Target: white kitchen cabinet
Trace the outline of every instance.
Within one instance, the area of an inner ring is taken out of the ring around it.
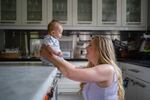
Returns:
[[[150,91],[150,83],[145,83],[146,87],[143,89],[145,89],[144,94],[143,100],[150,100],[150,93],[149,95]],[[140,94],[140,93],[139,92],[139,94]]]
[[[61,22],[66,26],[72,25],[72,12],[73,14],[72,9],[72,0],[48,0],[48,21],[51,21],[53,19],[61,20],[59,21]]]
[[[52,20],[53,19],[57,19],[61,21],[64,25],[66,30],[67,29],[89,29],[89,28],[93,29],[114,30],[112,29],[119,30],[141,30],[146,29],[146,4],[147,0],[122,0],[77,0],[48,0],[48,21]],[[136,3],[131,3],[135,1],[138,2]],[[133,9],[137,9],[135,11],[131,10]],[[129,11],[132,14],[128,14]],[[139,1],[139,4],[136,4],[138,3]]]
[[[136,78],[136,83],[137,87],[136,85],[137,89],[137,99],[135,100],[150,100],[150,93],[149,95],[150,91],[150,83],[145,82],[141,80],[137,80]]]
[[[85,0],[48,0],[48,19],[49,21],[53,19],[57,19],[61,21],[64,25],[65,26],[73,27],[80,26],[91,26],[95,25],[96,27],[96,1],[98,0],[87,0],[89,1]]]
[[[150,68],[145,67],[132,64],[126,63],[126,73],[132,76],[147,82],[150,82],[150,76],[149,78],[150,74],[149,71],[150,73]]]
[[[102,27],[106,26],[107,28],[110,27],[110,28],[113,27],[120,29],[131,30],[140,30],[138,29],[144,30],[146,29],[147,19],[147,0],[98,0],[98,26],[102,26]]]
[[[146,29],[147,16],[147,12],[146,14],[147,10],[147,0],[122,0],[122,24],[123,26],[138,27],[145,27]]]
[[[64,25],[64,29],[71,30],[146,30],[147,26],[147,3],[148,0],[0,0],[0,25],[1,25],[0,29],[47,29],[47,25],[52,19],[56,19],[60,20],[63,24]]]
[[[73,0],[73,26],[96,26],[97,12],[97,0]]]
[[[121,3],[121,0],[98,0],[98,10],[97,8],[98,17],[97,22],[98,20],[98,26],[121,26],[121,8],[120,10],[121,6],[120,7]]]
[[[125,74],[124,79],[127,79],[128,80],[128,84],[126,88],[125,86],[125,94],[126,100],[142,100],[140,99],[146,100],[150,100],[150,94],[149,96],[150,90],[150,80],[149,75],[150,77],[149,71],[150,73],[150,68],[145,67],[132,64],[126,63],[119,62],[121,63],[119,64],[125,67]]]
[[[21,8],[20,10],[21,6],[21,0],[0,0],[0,25],[16,25],[21,24]]]
[[[129,75],[127,75],[129,79],[129,81],[127,87],[125,89],[126,94],[125,92],[125,94],[126,100],[150,100],[150,95],[149,97],[150,89],[150,84],[146,82],[136,78]]]
[[[125,100],[137,100],[137,86],[134,81],[135,78],[133,77],[128,76],[129,79],[127,87],[125,89]]]
[[[47,25],[47,1],[45,0],[22,0],[22,25]]]

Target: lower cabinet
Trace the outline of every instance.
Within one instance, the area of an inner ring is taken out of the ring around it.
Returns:
[[[150,91],[150,83],[147,83],[139,79],[129,76],[127,76],[128,83],[126,87],[125,88],[125,99],[128,100],[150,100],[150,93],[149,95]]]
[[[149,87],[147,89],[147,86],[144,92],[145,97],[143,98],[146,98],[142,100],[150,100],[150,84],[146,85]]]
[[[68,93],[79,92],[80,88],[80,82],[74,81],[67,78],[63,76],[62,76],[59,82],[58,83],[58,93]]]
[[[137,88],[133,80],[135,79],[130,77],[129,77],[128,76],[126,80],[129,82],[127,82],[127,86],[125,88],[125,100],[137,100],[137,96],[135,95],[137,95],[136,90],[137,92]]]
[[[150,81],[148,80],[150,75],[150,73],[148,72],[150,69],[145,67],[131,64],[127,63],[120,63],[120,65],[123,64],[122,66],[124,66],[123,72],[124,74],[125,91],[125,99],[128,100],[150,100]]]
[[[150,100],[150,83],[147,83],[143,81],[139,80],[137,80],[137,85],[136,83],[137,87],[137,99],[135,100]]]

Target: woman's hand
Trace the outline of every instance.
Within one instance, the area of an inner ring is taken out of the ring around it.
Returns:
[[[57,56],[62,57],[63,57],[63,53],[62,52],[58,52],[57,55]]]
[[[42,44],[40,51],[40,55],[45,58],[47,58],[50,62],[54,63],[58,58],[57,56],[49,51],[47,46],[43,45]]]
[[[52,56],[52,54],[50,53],[45,45],[42,45],[40,51],[40,55],[43,57],[48,58]]]

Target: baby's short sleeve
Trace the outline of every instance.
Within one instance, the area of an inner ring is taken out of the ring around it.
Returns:
[[[49,46],[53,45],[52,41],[50,41],[52,40],[47,37],[46,36],[43,40],[43,45],[44,43],[47,47],[49,44]]]

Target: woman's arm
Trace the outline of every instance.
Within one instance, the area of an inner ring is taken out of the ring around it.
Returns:
[[[50,52],[58,56],[63,56],[62,52],[59,52],[55,50],[49,45],[48,44],[47,48],[49,51]]]
[[[61,71],[63,75],[73,80],[84,82],[101,82],[110,80],[113,76],[113,68],[109,66],[112,66],[107,64],[101,65],[100,65],[90,68],[83,68],[85,69],[76,68],[76,66],[72,64],[65,60],[61,60],[56,57],[56,56],[52,54],[48,54],[47,50],[45,48],[43,49],[42,50],[41,55],[46,56],[50,62],[51,62]]]

